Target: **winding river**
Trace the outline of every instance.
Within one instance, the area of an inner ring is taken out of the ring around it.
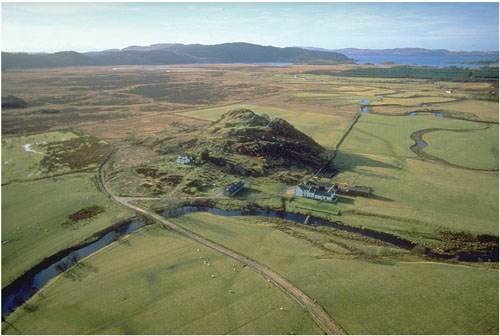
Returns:
[[[41,263],[25,274],[8,286],[2,289],[2,319],[6,318],[8,315],[25,302],[43,287],[53,278],[75,264],[82,259],[115,241],[121,236],[135,231],[144,226],[143,222],[134,221],[122,225],[112,230],[94,242],[72,251],[65,251],[62,256],[56,256],[50,261]]]
[[[2,290],[2,319],[6,317],[30,298],[53,278],[74,265],[80,260],[117,240],[117,238],[135,231],[145,225],[137,220],[123,225],[110,231],[98,240],[75,250],[68,250],[61,256],[54,256],[50,262],[45,262],[38,265],[24,275]],[[405,239],[388,234],[378,232],[367,229],[363,229],[346,226],[339,222],[333,222],[315,217],[302,215],[288,212],[257,209],[247,210],[226,210],[218,208],[198,206],[184,206],[173,211],[163,212],[162,216],[166,218],[174,218],[196,212],[206,212],[220,216],[259,216],[273,218],[278,218],[315,227],[325,226],[339,230],[354,233],[391,244],[406,250],[411,250],[417,245]],[[461,253],[457,255],[441,255],[428,251],[424,252],[429,256],[439,259],[449,259],[456,258],[460,261],[476,262],[489,261],[499,262],[498,250],[485,254],[473,254]],[[422,139],[421,144],[426,143]]]

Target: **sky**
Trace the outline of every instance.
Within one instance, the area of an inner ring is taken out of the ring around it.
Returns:
[[[292,46],[311,46],[329,49],[352,48],[383,49],[415,47],[431,49],[446,49],[454,51],[499,50],[499,2],[424,3],[392,2],[348,3],[325,2],[319,3],[229,3],[223,2],[201,3],[40,3],[3,2],[1,8],[1,50],[14,52],[51,52],[71,50],[81,52],[124,48],[131,45],[144,46],[157,43],[214,44],[229,42],[244,42],[281,47]]]

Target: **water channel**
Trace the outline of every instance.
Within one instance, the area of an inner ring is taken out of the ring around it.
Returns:
[[[2,319],[6,318],[9,314],[24,303],[53,278],[74,265],[83,258],[97,251],[116,240],[121,236],[135,231],[145,225],[139,221],[133,221],[112,230],[96,241],[76,250],[67,251],[55,257],[49,262],[43,262],[2,290]],[[184,206],[173,211],[163,212],[162,215],[167,218],[173,218],[196,212],[206,212],[220,216],[259,216],[282,219],[315,227],[327,227],[358,234],[394,245],[407,250],[413,249],[416,245],[409,241],[395,236],[366,229],[355,228],[346,226],[339,222],[332,222],[315,217],[302,215],[288,212],[257,209],[247,210],[226,210],[218,208],[195,206]],[[456,258],[460,261],[476,262],[489,261],[499,262],[498,249],[486,254],[473,254],[461,253],[457,255],[440,255],[429,251],[425,252],[429,256],[440,259],[447,259]]]
[[[161,213],[166,218],[173,218],[196,212],[207,212],[215,215],[224,216],[260,216],[274,218],[279,218],[291,221],[299,224],[303,224],[315,227],[322,226],[334,228],[340,230],[358,234],[381,241],[392,244],[403,249],[410,250],[414,248],[416,244],[402,238],[390,234],[382,233],[366,229],[357,228],[346,226],[339,222],[333,222],[315,217],[302,215],[283,211],[264,210],[260,209],[242,210],[226,210],[217,208],[198,206],[185,206],[172,211]],[[456,255],[443,255],[427,250],[424,253],[429,256],[439,259],[451,259],[455,258],[459,261],[476,262],[483,262],[488,261],[499,262],[499,253],[498,248],[495,251],[483,254],[460,253]],[[306,222],[307,216],[309,218]]]
[[[125,224],[107,233],[98,240],[71,252],[68,251],[65,255],[59,258],[48,265],[40,264],[29,272],[2,290],[2,320],[31,297],[54,277],[73,265],[80,260],[117,240],[118,237],[135,231],[144,226],[143,222],[137,221]]]

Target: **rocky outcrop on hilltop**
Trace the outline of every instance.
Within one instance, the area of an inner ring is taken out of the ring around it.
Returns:
[[[261,170],[246,172],[252,175],[259,175],[275,168],[288,168],[293,166],[303,169],[318,169],[324,162],[323,155],[324,149],[314,140],[297,129],[285,120],[278,118],[271,119],[265,115],[260,115],[248,109],[240,109],[227,112],[207,128],[209,132],[205,139],[200,140],[202,146],[209,148],[213,162],[223,163],[232,162],[236,169],[245,170],[245,162],[250,162],[255,166],[258,161]],[[242,156],[247,158],[241,159],[239,165],[237,159]]]

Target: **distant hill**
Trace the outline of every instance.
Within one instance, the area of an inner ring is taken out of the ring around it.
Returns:
[[[136,65],[190,64],[203,63],[259,63],[272,62],[326,64],[353,63],[347,56],[335,52],[310,50],[294,47],[282,48],[244,43],[226,43],[215,45],[206,45],[194,44],[190,45],[176,44],[157,44],[145,47],[137,46],[132,46],[119,50],[114,49],[95,52],[80,53],[72,51],[66,51],[54,53],[36,54],[2,52],[2,70],[53,67],[76,66]]]
[[[445,57],[456,56],[475,56],[498,55],[499,51],[451,51],[444,49],[407,48],[379,49],[359,49],[355,48],[333,49],[327,49],[312,47],[299,47],[308,50],[341,53],[350,57],[361,56],[441,56]]]

